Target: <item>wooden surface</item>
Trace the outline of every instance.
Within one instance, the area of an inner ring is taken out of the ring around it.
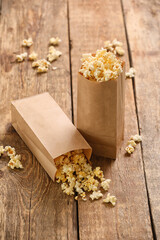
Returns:
[[[0,144],[14,146],[18,153],[22,155],[23,171],[7,169],[7,158],[0,158],[0,240],[23,240],[28,239],[45,240],[118,240],[143,240],[160,239],[160,166],[159,162],[160,124],[160,101],[159,62],[159,22],[158,1],[104,0],[68,0],[52,0],[40,1],[32,0],[9,1],[1,0],[0,29],[1,70],[0,81]],[[10,124],[10,101],[43,92],[48,91],[71,119],[76,122],[76,81],[80,55],[85,52],[93,52],[98,48],[102,47],[105,40],[116,38],[124,43],[125,51],[126,69],[133,65],[137,71],[135,79],[126,80],[125,134],[124,144],[116,161],[92,156],[94,166],[101,165],[106,177],[113,180],[109,191],[118,197],[117,207],[106,206],[100,201],[91,202],[75,201],[72,197],[68,197],[61,192],[60,185],[53,183],[15,131]],[[59,47],[63,54],[53,65],[59,68],[55,71],[50,71],[46,74],[37,75],[31,67],[31,63],[25,62],[20,64],[14,63],[14,52],[22,52],[21,42],[24,38],[32,36],[34,43],[32,48],[42,57],[46,57],[50,37],[58,36],[63,40]],[[130,136],[140,132],[143,138],[142,144],[137,146],[136,150],[131,157],[125,157],[124,152],[125,144]]]

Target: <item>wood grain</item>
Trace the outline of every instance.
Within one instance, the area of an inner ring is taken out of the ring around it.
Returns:
[[[2,6],[0,24],[0,31],[1,39],[0,43],[1,55],[0,98],[1,96],[0,107],[0,143],[14,146],[22,156],[22,162],[24,165],[24,171],[17,170],[13,171],[6,168],[7,160],[0,159],[1,172],[0,173],[1,200],[0,209],[0,237],[2,240],[37,239],[39,240],[44,239],[50,240],[51,239],[77,239],[76,208],[74,200],[63,195],[59,185],[52,182],[48,176],[11,126],[10,123],[10,101],[46,91],[49,91],[68,116],[71,117],[71,99],[70,82],[69,59],[68,29],[67,10],[67,2],[62,0],[58,1],[53,1],[49,0],[45,1],[33,1],[29,0],[15,1],[2,1]],[[64,55],[51,65],[59,67],[55,72],[51,70],[46,74],[37,75],[35,71],[31,68],[31,63],[26,61],[20,64],[13,62],[15,60],[14,53],[19,53],[23,51],[31,52],[33,50],[38,53],[39,58],[45,58],[47,54],[49,38],[53,36],[57,36],[61,38],[62,42],[58,48]],[[32,36],[34,43],[30,50],[21,48],[21,40]]]
[[[132,80],[126,80],[126,96],[125,119],[125,136],[123,145],[116,161],[106,159],[97,157],[93,157],[94,165],[100,165],[105,173],[105,177],[113,179],[110,190],[111,193],[116,195],[118,199],[117,205],[114,209],[109,205],[105,206],[101,200],[96,201],[93,203],[89,201],[85,202],[80,200],[78,203],[79,227],[79,235],[81,240],[89,240],[132,239],[152,239],[152,234],[146,189],[143,168],[140,145],[136,149],[133,155],[130,157],[125,156],[124,147],[130,136],[138,132],[137,117],[136,117],[134,100],[132,84]],[[70,30],[72,46],[71,56],[72,62],[72,70],[74,105],[75,120],[76,118],[76,87],[77,73],[79,66],[79,60],[82,53],[91,52],[95,52],[97,48],[102,47],[105,40],[117,38],[118,40],[123,41],[125,45],[127,66],[128,69],[128,60],[126,40],[121,5],[119,0],[112,1],[92,1],[92,3],[88,1],[75,1],[71,0],[69,3],[70,23]]]
[[[142,144],[142,149],[146,178],[153,221],[153,226],[155,229],[155,237],[160,240],[160,159],[159,155],[160,129],[160,80],[159,82],[160,71],[159,67],[160,63],[160,11],[159,13],[160,3],[157,1],[147,1],[141,0],[137,2],[123,0],[124,10],[130,46],[133,64],[137,72],[136,73],[135,82],[136,100],[138,111],[140,130],[143,139]]]

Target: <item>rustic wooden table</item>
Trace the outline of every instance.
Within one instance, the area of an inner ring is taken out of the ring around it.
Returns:
[[[11,170],[7,168],[7,158],[0,158],[0,240],[45,240],[77,240],[101,240],[120,239],[125,240],[160,239],[160,157],[159,153],[160,135],[160,86],[158,65],[159,57],[159,27],[160,19],[158,15],[159,1],[135,0],[87,0],[47,0],[43,1],[29,0],[1,0],[0,33],[1,64],[0,87],[0,144],[14,146],[18,153],[22,154],[23,170]],[[62,193],[60,185],[53,183],[10,124],[10,101],[48,91],[62,108],[72,121],[76,122],[76,79],[81,54],[87,52],[93,52],[98,48],[102,47],[105,40],[116,38],[124,43],[125,51],[126,69],[133,65],[137,71],[135,79],[126,80],[125,134],[124,144],[116,161],[96,157],[92,158],[94,165],[100,165],[104,171],[106,177],[112,179],[110,191],[116,195],[118,199],[116,207],[106,206],[99,201],[91,202],[76,201]],[[63,40],[58,48],[64,53],[53,65],[59,68],[55,71],[50,71],[46,74],[38,75],[31,67],[31,63],[26,61],[20,64],[12,62],[14,58],[14,52],[22,52],[21,42],[24,38],[33,37],[34,44],[28,52],[34,49],[41,58],[47,55],[49,38],[53,36],[58,36]],[[124,147],[130,135],[140,133],[143,138],[142,144],[138,146],[131,157],[124,156]]]

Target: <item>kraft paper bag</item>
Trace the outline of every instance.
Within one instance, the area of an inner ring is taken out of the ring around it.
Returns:
[[[76,125],[78,129],[87,141],[91,146],[94,154],[106,157],[115,159],[117,155],[119,149],[124,136],[124,118],[125,96],[125,69],[123,64],[123,71],[121,75],[115,80],[110,80],[106,82],[98,82],[89,80],[85,78],[82,74],[78,73],[77,94],[77,123]]]
[[[76,128],[58,105],[48,93],[44,93],[35,96],[19,100],[13,101],[11,106],[12,124],[15,129],[29,148],[54,182],[55,179],[56,169],[54,162],[54,159],[67,152],[80,149],[83,149],[86,156],[89,160],[92,152],[91,148]]]

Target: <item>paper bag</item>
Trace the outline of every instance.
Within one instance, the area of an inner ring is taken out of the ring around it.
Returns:
[[[49,175],[54,181],[55,179],[56,168],[54,163],[54,159],[63,154],[73,150],[83,149],[86,156],[89,160],[92,152],[91,148],[76,128],[58,105],[48,93],[44,93],[38,95],[20,100],[13,101],[11,106],[12,124],[13,126],[26,144]]]
[[[78,129],[87,141],[91,146],[94,154],[106,157],[115,159],[117,155],[119,149],[124,135],[124,118],[125,96],[125,76],[124,65],[123,67],[123,73],[115,80],[110,80],[106,82],[101,82],[91,81],[85,78],[82,74],[78,73],[77,94],[77,123],[76,125]]]

